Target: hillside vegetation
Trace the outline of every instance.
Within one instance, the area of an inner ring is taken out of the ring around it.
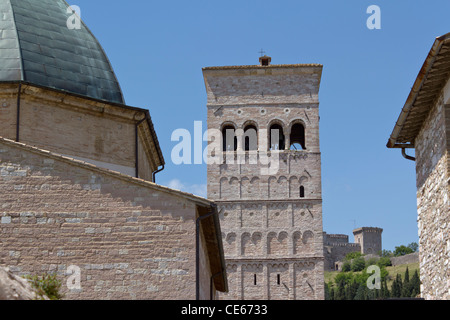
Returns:
[[[325,298],[328,300],[368,300],[398,298],[415,298],[420,296],[419,263],[414,263],[392,266],[389,255],[386,254],[382,257],[365,260],[362,254],[358,253],[350,253],[346,258],[342,267],[342,271],[325,272]]]

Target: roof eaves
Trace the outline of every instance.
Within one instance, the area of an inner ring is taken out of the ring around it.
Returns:
[[[158,155],[161,165],[165,165],[165,161],[160,145],[150,114],[149,110],[136,107],[129,106],[118,102],[114,102],[100,99],[76,93],[57,88],[49,87],[44,86],[33,83],[17,80],[19,81],[0,81],[0,83],[7,84],[21,84],[26,86],[35,87],[41,89],[50,90],[50,91],[87,100],[99,103],[106,104],[117,107],[122,108],[133,111],[145,113],[148,125],[150,129]]]
[[[203,70],[220,70],[239,69],[261,69],[282,68],[292,68],[313,67],[323,67],[323,65],[321,64],[280,64],[276,65],[274,64],[272,65],[267,66],[255,65],[251,65],[229,66],[220,66],[204,67]]]
[[[418,97],[429,74],[433,67],[434,62],[437,58],[444,43],[450,39],[450,32],[437,38],[436,39],[416,79],[409,95],[403,107],[399,117],[395,125],[387,144],[388,148],[414,148],[414,141],[409,141],[409,143],[399,143],[398,139],[401,133],[413,107],[416,102]]]

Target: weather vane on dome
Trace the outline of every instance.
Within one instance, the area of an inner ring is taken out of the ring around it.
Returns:
[[[260,52],[259,52],[261,56],[261,57],[265,55],[266,52],[265,52],[262,48]]]

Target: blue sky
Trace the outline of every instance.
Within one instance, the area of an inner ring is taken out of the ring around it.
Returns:
[[[156,129],[167,164],[165,170],[157,176],[157,182],[205,196],[206,180],[206,165],[174,165],[171,161],[171,150],[177,143],[170,140],[174,129],[183,128],[193,132],[194,121],[202,121],[206,129],[206,96],[201,68],[209,66],[257,64],[261,47],[271,57],[273,64],[319,63],[324,65],[320,96],[323,202],[323,219],[325,232],[348,234],[353,242],[353,227],[374,226],[383,228],[383,247],[391,251],[397,245],[418,242],[414,162],[403,159],[399,150],[386,149],[386,143],[416,77],[436,37],[450,32],[448,16],[450,1],[437,0],[416,2],[402,0],[292,1],[234,1],[164,1],[134,0],[125,1],[87,0],[74,0],[68,4],[80,6],[82,18],[103,46],[116,72],[128,105],[149,109]],[[365,23],[370,16],[366,11],[371,4],[381,8],[381,30],[369,30]]]

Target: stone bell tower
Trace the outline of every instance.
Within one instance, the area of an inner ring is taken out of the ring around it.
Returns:
[[[216,145],[220,141],[220,150],[209,147],[209,152],[217,157],[208,166],[208,198],[217,202],[219,210],[230,292],[220,299],[284,299],[324,299],[324,273],[321,178],[321,157],[319,141],[319,103],[318,96],[323,65],[313,64],[271,65],[271,57],[262,56],[259,65],[214,67],[203,68],[203,72],[207,93],[208,129],[221,133],[220,138],[215,138]]]

